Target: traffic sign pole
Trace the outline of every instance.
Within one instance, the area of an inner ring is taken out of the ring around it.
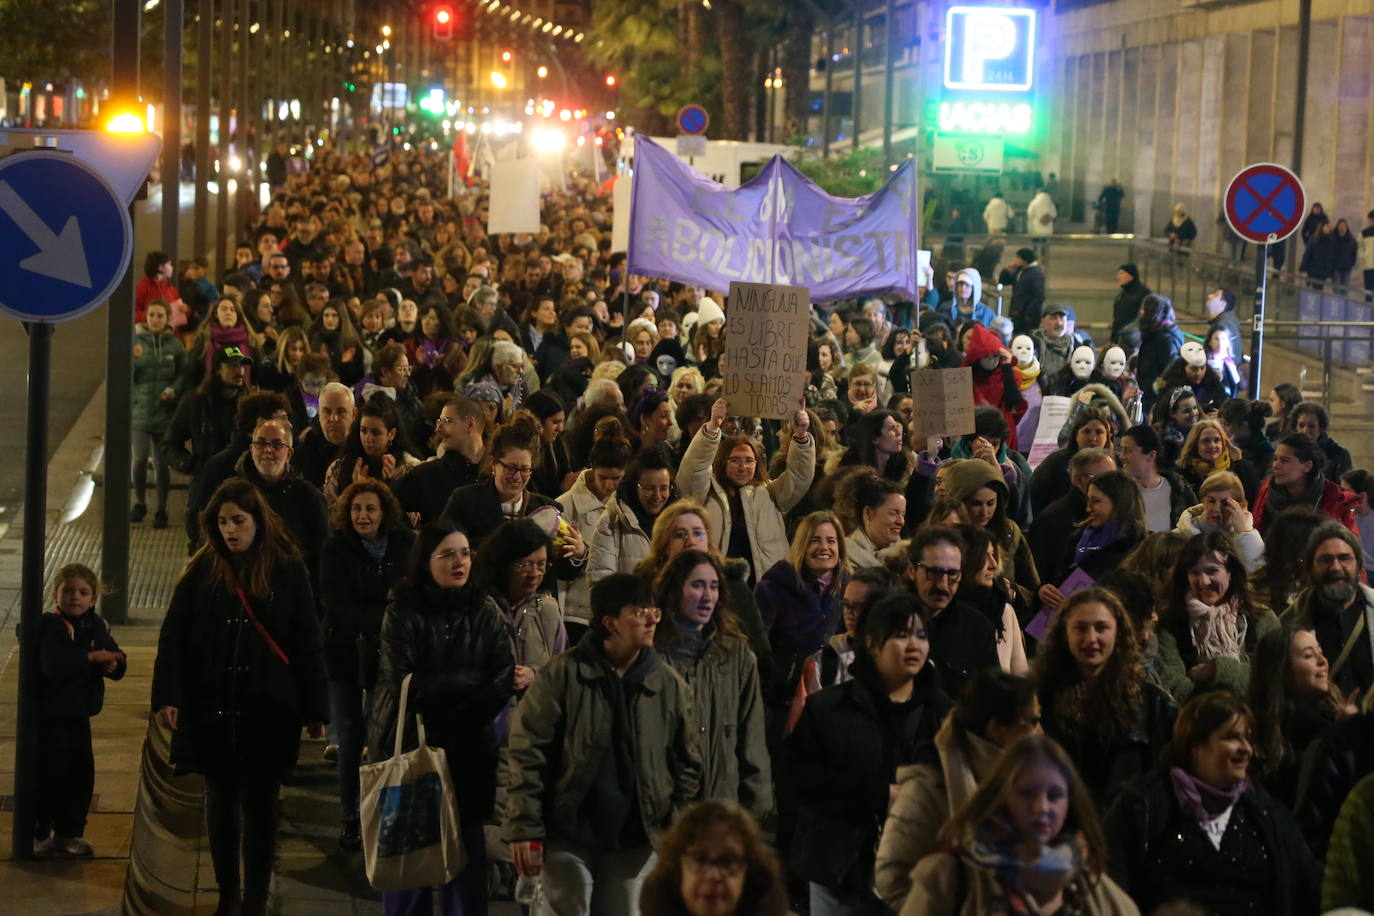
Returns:
[[[1251,398],[1261,398],[1263,324],[1267,289],[1267,267],[1269,252],[1269,242],[1257,246],[1256,284],[1251,345],[1251,359],[1249,389]]]
[[[12,849],[14,859],[32,859],[37,792],[37,707],[42,688],[39,658],[39,631],[46,601],[43,594],[46,527],[47,450],[50,383],[52,323],[34,322],[27,325],[29,337],[29,365],[27,402],[25,492],[23,515],[19,687],[15,747],[14,810]]]

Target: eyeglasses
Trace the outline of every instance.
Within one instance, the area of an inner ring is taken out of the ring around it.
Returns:
[[[533,471],[533,467],[528,465],[524,466],[511,464],[499,459],[494,459],[493,463],[501,467],[507,473],[514,476],[527,477],[531,475]]]
[[[432,559],[442,562],[449,562],[457,558],[467,559],[471,557],[472,553],[471,548],[464,548],[462,549],[448,549],[432,555]]]
[[[635,619],[644,622],[652,622],[656,623],[662,619],[662,612],[660,608],[654,607],[636,607],[629,609],[628,614]]]
[[[671,493],[671,484],[667,485],[653,486],[639,484],[638,487],[641,493],[650,494],[667,495]]]
[[[547,571],[549,563],[545,560],[536,561],[527,559],[516,561],[511,564],[513,570],[520,572],[527,572],[534,571],[542,574]]]
[[[747,860],[741,856],[728,854],[719,856],[709,856],[702,854],[689,852],[684,854],[684,860],[697,870],[704,872],[710,870],[714,870],[726,876],[735,877],[743,873],[748,865]]]
[[[285,441],[277,440],[253,439],[250,444],[254,448],[260,450],[280,451],[290,447]]]
[[[956,583],[962,578],[962,571],[957,569],[947,569],[931,566],[917,561],[916,566],[924,571],[927,576],[931,579],[937,581],[943,578],[948,580],[951,584]]]
[[[727,464],[744,467],[757,465],[756,457],[731,457],[727,459]]]

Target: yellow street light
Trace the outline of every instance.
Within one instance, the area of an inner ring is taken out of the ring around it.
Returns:
[[[392,29],[390,25],[383,25],[381,28],[381,34],[385,37],[389,37],[392,33]]]
[[[493,86],[498,89],[505,89],[507,86],[507,79],[504,74],[498,71],[492,71],[490,74],[490,80]]]
[[[126,133],[145,133],[145,125],[143,119],[137,114],[125,111],[115,115],[106,123],[106,130],[111,132]]]

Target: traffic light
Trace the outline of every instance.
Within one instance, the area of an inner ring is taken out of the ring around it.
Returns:
[[[433,39],[440,41],[448,41],[452,39],[454,30],[454,11],[452,7],[447,5],[439,5],[433,9]]]
[[[513,58],[513,54],[511,50],[507,49],[501,52],[501,60],[503,63],[507,63],[511,62]]]

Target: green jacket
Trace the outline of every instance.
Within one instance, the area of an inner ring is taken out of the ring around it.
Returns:
[[[1229,689],[1244,696],[1248,688],[1251,660],[1260,640],[1267,634],[1280,628],[1279,618],[1270,610],[1260,609],[1252,624],[1246,625],[1241,637],[1242,646],[1241,659],[1216,658],[1216,673],[1211,681],[1203,683],[1176,680],[1164,688],[1172,691],[1175,702],[1182,706],[1193,694],[1222,688]],[[1177,672],[1180,663],[1185,673],[1201,661],[1192,643],[1192,637],[1185,611],[1179,611],[1184,617],[1174,619],[1158,628],[1160,656],[1166,670]],[[1166,637],[1166,631],[1174,637],[1171,643]]]
[[[712,625],[703,646],[667,621],[660,625],[661,648],[663,656],[691,687],[702,761],[701,799],[735,801],[760,820],[773,808],[773,798],[770,757],[765,742],[765,726],[758,666],[745,638],[727,637],[723,647]]]
[[[170,329],[155,335],[141,324],[136,327],[134,340],[132,406],[131,425],[134,430],[151,433],[160,437],[166,430],[176,409],[177,399],[182,394],[186,353],[185,348]],[[164,391],[170,391],[174,397],[170,400],[163,400],[161,396]]]
[[[1374,774],[1360,781],[1346,798],[1334,827],[1327,853],[1322,890],[1322,912],[1345,907],[1367,910],[1374,908],[1374,875],[1368,867],[1374,860]]]
[[[508,742],[509,771],[502,837],[506,842],[543,841],[552,836],[576,836],[580,809],[598,775],[603,756],[611,744],[615,720],[610,679],[616,676],[589,641],[597,638],[590,633],[576,647],[551,659],[542,669],[515,710]],[[701,760],[690,691],[683,679],[650,648],[649,670],[629,700],[635,759],[638,770],[637,800],[646,836],[655,844],[677,814],[700,797]]]

